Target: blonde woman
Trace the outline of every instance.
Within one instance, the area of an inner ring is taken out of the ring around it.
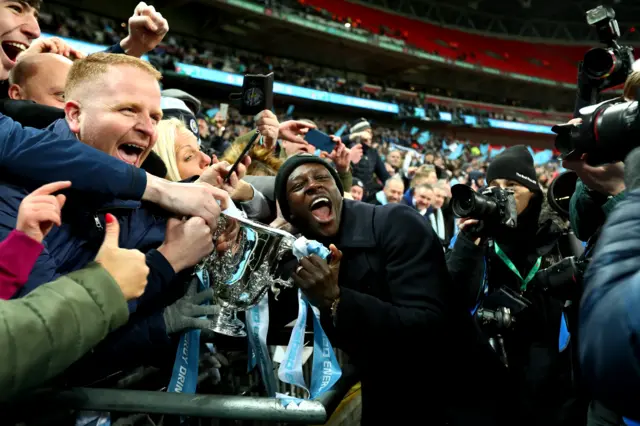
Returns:
[[[167,174],[166,179],[173,181],[181,181],[196,176],[200,176],[204,171],[212,162],[211,158],[200,150],[197,139],[194,133],[186,127],[183,121],[176,118],[160,121],[157,128],[158,135],[158,139],[153,149],[163,161],[167,169]]]
[[[199,176],[211,165],[212,159],[200,150],[196,136],[191,130],[187,128],[183,121],[175,118],[160,121],[157,127],[158,138],[153,150],[160,157],[167,169],[166,179],[173,181],[180,181]],[[241,179],[231,194],[231,199],[239,203],[250,219],[259,220],[270,215],[271,210],[264,195]]]

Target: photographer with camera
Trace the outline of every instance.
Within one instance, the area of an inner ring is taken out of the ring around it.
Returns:
[[[573,231],[580,240],[586,241],[595,235],[617,203],[623,199],[625,194],[624,165],[621,161],[613,163],[596,166],[589,165],[591,156],[587,153],[580,155],[579,159],[568,159],[562,162],[565,168],[575,171],[579,178],[576,184],[576,188],[570,202],[570,218]],[[632,102],[636,100],[636,92],[640,87],[640,71],[634,71],[627,77],[624,88],[623,95],[625,101]],[[567,123],[576,126],[580,126],[583,118],[576,118]]]
[[[455,283],[467,299],[467,306],[473,312],[496,351],[507,365],[510,373],[511,389],[514,401],[504,405],[513,408],[514,425],[561,425],[572,424],[584,415],[584,407],[577,407],[574,401],[571,379],[571,355],[565,349],[569,342],[563,342],[564,348],[559,348],[559,334],[565,300],[554,298],[538,280],[538,271],[557,263],[561,258],[558,242],[563,233],[563,223],[548,207],[537,180],[532,156],[524,146],[515,146],[507,149],[493,160],[487,171],[488,188],[478,195],[469,187],[458,185],[453,188],[452,206],[456,215],[462,217],[459,233],[448,254],[447,265]]]
[[[568,130],[562,130],[563,125],[556,128],[559,134],[555,144],[561,151],[565,159],[562,165],[577,172],[579,178],[570,203],[570,214],[571,224],[577,237],[584,241],[590,240],[584,253],[586,258],[590,257],[596,242],[600,239],[601,228],[610,215],[626,196],[626,187],[624,179],[625,170],[630,164],[623,164],[622,160],[636,145],[635,127],[637,120],[637,93],[640,88],[640,72],[631,72],[631,66],[624,68],[625,75],[629,74],[626,79],[623,97],[580,109],[586,102],[577,105],[579,118],[570,121],[566,126]],[[595,399],[591,402],[588,412],[588,426],[624,425],[618,403],[611,404],[609,398],[598,399],[599,390],[594,393]],[[579,85],[583,85],[586,79],[579,80]],[[581,340],[579,344],[582,348],[585,343]],[[593,372],[584,372],[588,377]]]
[[[574,115],[576,117],[564,126],[557,126],[553,129],[559,134],[555,145],[563,154],[563,166],[576,172],[578,179],[570,200],[569,211],[571,226],[576,237],[588,243],[582,258],[586,263],[591,256],[602,227],[610,214],[626,196],[624,179],[625,167],[622,161],[635,144],[636,137],[634,131],[637,113],[636,93],[640,87],[640,72],[632,72],[633,51],[631,47],[618,45],[617,40],[621,35],[612,9],[601,6],[587,12],[587,22],[596,28],[600,40],[607,48],[595,48],[588,51],[580,65],[578,76],[578,90]],[[587,426],[617,426],[623,424],[622,417],[595,398],[590,404],[587,416]],[[597,104],[599,94],[602,90],[616,86],[625,81],[623,98]]]

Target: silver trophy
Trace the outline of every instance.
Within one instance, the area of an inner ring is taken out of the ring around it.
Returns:
[[[221,308],[220,313],[213,318],[212,331],[234,337],[246,337],[243,323],[237,319],[237,312],[245,311],[259,303],[269,288],[277,295],[281,289],[276,286],[293,287],[291,279],[284,280],[275,276],[277,266],[286,254],[291,252],[295,237],[289,233],[278,229],[268,227],[244,218],[221,214],[218,230],[214,236],[216,238],[222,234],[229,220],[237,220],[240,226],[239,235],[232,248],[221,254],[214,252],[197,266],[207,270],[211,281],[214,285],[215,301]]]

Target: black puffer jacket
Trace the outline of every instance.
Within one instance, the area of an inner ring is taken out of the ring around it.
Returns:
[[[376,177],[384,184],[390,177],[390,176],[385,167],[384,163],[376,149],[375,149],[363,144],[363,158],[356,164],[352,165],[352,173],[353,177],[361,180],[365,186],[365,200],[369,201],[375,198],[375,194],[382,188],[377,182]]]
[[[481,301],[504,285],[529,300],[531,305],[516,316],[515,325],[502,333],[509,363],[512,395],[518,399],[514,403],[514,424],[525,426],[581,425],[586,408],[576,401],[572,375],[572,352],[570,346],[561,352],[559,346],[560,326],[566,301],[556,299],[540,288],[535,277],[524,291],[520,290],[522,282],[495,253],[495,247],[485,243],[477,247],[465,232],[460,232],[447,256],[447,266],[461,295],[466,298],[466,303],[470,311],[480,304],[485,308],[494,309],[498,306],[488,306]],[[519,216],[518,228],[501,231],[496,240],[524,278],[540,256],[541,270],[562,260],[559,242],[567,226],[548,206],[542,197],[533,198],[529,208]]]

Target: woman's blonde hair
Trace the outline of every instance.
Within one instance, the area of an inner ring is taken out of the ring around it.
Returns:
[[[249,151],[249,155],[252,161],[247,171],[247,175],[258,176],[275,176],[281,166],[285,161],[275,156],[272,150],[255,144]],[[233,164],[241,154],[248,142],[243,143],[234,143],[225,151],[221,161],[226,161],[231,164]]]
[[[158,123],[157,128],[158,138],[153,150],[161,158],[167,169],[166,179],[177,182],[182,180],[177,166],[176,141],[177,135],[181,132],[186,132],[191,133],[186,127],[183,121],[176,118],[170,118],[172,119],[162,120]]]
[[[640,86],[640,71],[633,71],[627,78],[624,85],[623,94],[624,98],[630,101],[636,100],[636,91]]]

